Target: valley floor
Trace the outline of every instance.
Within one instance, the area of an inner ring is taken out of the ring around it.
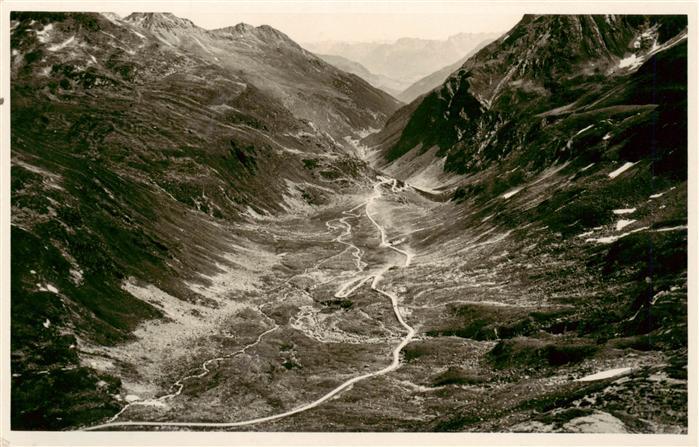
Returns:
[[[610,349],[550,368],[541,368],[513,358],[507,368],[497,364],[493,349],[512,335],[493,333],[465,333],[469,312],[480,314],[476,325],[486,326],[532,315],[563,315],[576,305],[558,295],[529,293],[522,272],[537,268],[506,259],[517,243],[509,230],[462,227],[469,212],[450,203],[432,202],[421,191],[380,176],[372,186],[320,208],[313,214],[280,218],[260,217],[235,230],[240,245],[233,247],[232,266],[199,288],[222,304],[207,315],[186,306],[151,285],[130,284],[132,294],[163,306],[169,318],[163,322],[150,321],[137,330],[138,341],[112,348],[94,347],[84,355],[93,366],[122,377],[124,408],[106,422],[88,429],[223,429],[275,431],[427,431],[460,430],[477,431],[682,432],[683,413],[671,408],[686,398],[686,381],[667,376],[668,358],[658,352]],[[525,347],[587,345],[564,331],[544,338],[515,338]]]

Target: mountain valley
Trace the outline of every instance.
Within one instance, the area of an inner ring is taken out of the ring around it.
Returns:
[[[168,13],[135,13],[123,18],[112,14],[13,12],[11,33],[12,291],[12,427],[17,430],[174,430],[654,433],[687,433],[687,405],[687,16],[525,16],[514,28],[450,68],[401,100],[312,54],[272,27],[241,24],[211,31]],[[414,81],[426,74],[403,73]]]

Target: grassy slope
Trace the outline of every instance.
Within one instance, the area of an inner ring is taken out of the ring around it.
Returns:
[[[304,167],[302,156],[286,151],[269,136],[292,150],[304,150],[311,159],[318,153],[337,150],[327,136],[313,132],[305,122],[296,119],[279,101],[249,83],[243,88],[234,82],[239,76],[199,58],[138,35],[95,14],[15,13],[11,47],[17,51],[12,64],[12,361],[13,383],[12,422],[15,429],[57,429],[79,425],[113,414],[118,406],[112,395],[119,390],[119,380],[79,365],[80,340],[100,344],[115,344],[129,339],[138,322],[162,316],[159,310],[121,290],[124,278],[142,278],[181,299],[213,307],[217,304],[185,287],[184,281],[215,270],[219,252],[225,252],[225,223],[237,221],[249,207],[258,212],[279,212],[286,185],[282,180],[318,182],[312,171]],[[73,35],[81,44],[50,51],[48,46],[67,41]],[[43,43],[36,33],[52,27],[53,41]],[[325,161],[322,167],[333,169],[333,160]],[[57,386],[66,389],[65,393],[52,393]],[[311,189],[307,200],[316,200]]]

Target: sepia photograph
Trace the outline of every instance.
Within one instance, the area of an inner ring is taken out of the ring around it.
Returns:
[[[186,435],[316,433],[329,443],[342,434],[419,434],[465,445],[471,435],[491,434],[514,445],[534,434],[669,435],[667,443],[696,443],[696,298],[690,300],[690,248],[698,234],[688,222],[692,147],[696,148],[696,2],[640,4],[621,14],[619,4],[531,3],[491,2],[34,2],[15,1],[2,6],[3,105],[4,221],[3,310],[3,443],[21,446],[43,433],[45,444],[58,443],[59,435],[88,436],[91,443],[131,443],[120,432]],[[554,438],[564,445],[596,438]]]

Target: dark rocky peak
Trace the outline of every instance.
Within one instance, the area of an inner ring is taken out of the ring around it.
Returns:
[[[154,31],[166,31],[185,30],[198,29],[198,27],[190,20],[178,17],[171,13],[162,13],[151,12],[147,13],[132,13],[123,20],[137,26]]]

